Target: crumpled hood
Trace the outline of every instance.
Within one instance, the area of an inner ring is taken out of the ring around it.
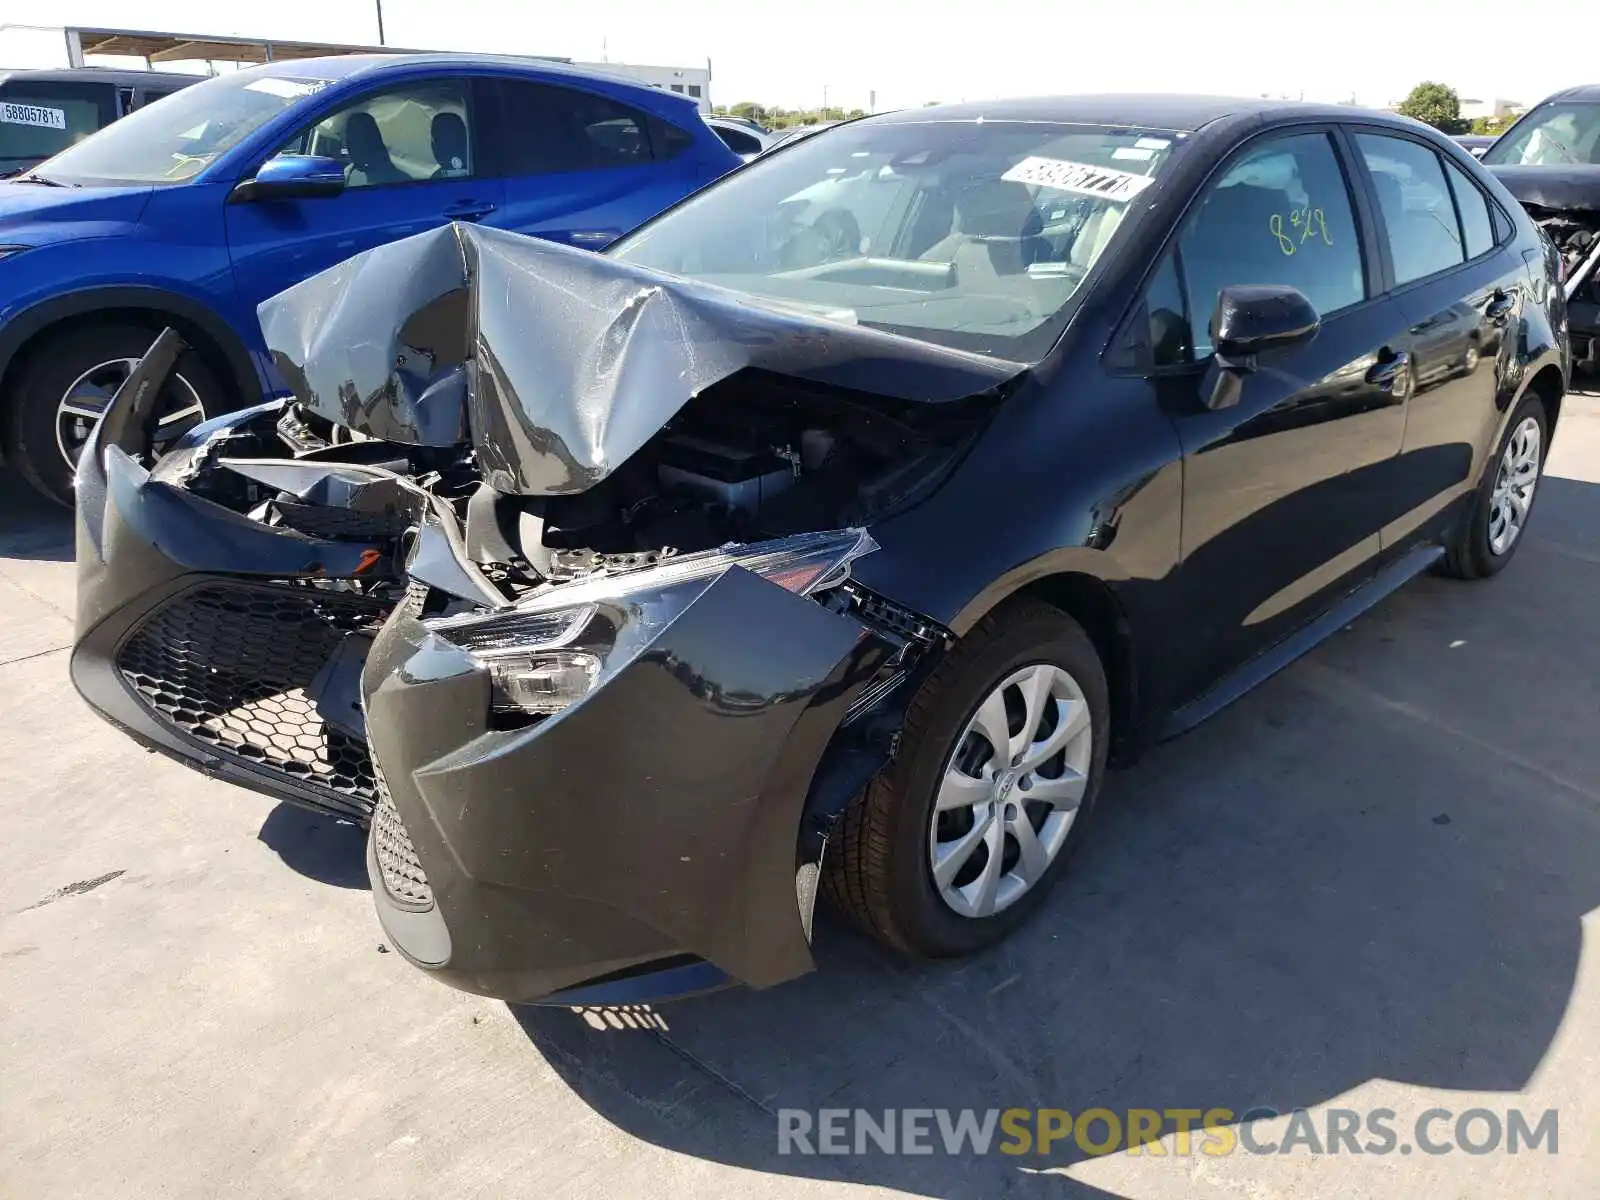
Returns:
[[[1549,209],[1571,211],[1600,211],[1600,165],[1575,164],[1555,166],[1492,166],[1488,168],[1520,203]]]
[[[757,303],[752,298],[531,237],[457,223],[364,252],[260,304],[258,313],[266,344],[297,399],[317,414],[374,437],[433,447],[473,441],[486,483],[505,494],[551,495],[581,492],[603,479],[645,444],[692,396],[740,370],[754,369],[904,400],[946,402],[983,392],[1022,373],[1024,366]]]

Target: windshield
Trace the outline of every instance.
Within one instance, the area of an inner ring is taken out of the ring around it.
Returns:
[[[1048,352],[1066,319],[1068,304],[1110,242],[1130,205],[1161,170],[1180,136],[1169,132],[1033,122],[931,120],[849,124],[811,137],[755,162],[672,210],[607,252],[621,259],[819,313],[945,345],[1022,361],[1037,361]]]
[[[1491,147],[1482,158],[1485,163],[1493,165],[1547,165],[1600,164],[1600,102],[1556,102],[1538,107]]]
[[[40,168],[40,173],[55,181],[74,184],[119,183],[172,184],[187,181],[279,113],[327,85],[327,80],[242,73],[201,82],[145,107],[61,153]]]

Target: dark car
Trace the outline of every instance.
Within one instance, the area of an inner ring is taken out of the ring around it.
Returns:
[[[1567,299],[1575,365],[1592,371],[1600,369],[1600,84],[1567,89],[1541,102],[1511,126],[1481,158],[1558,247],[1562,258],[1563,288]]]
[[[1107,766],[1195,726],[1425,568],[1472,580],[1501,571],[1522,540],[1568,379],[1555,253],[1507,191],[1448,139],[1404,120],[1342,108],[1166,97],[1085,97],[921,109],[854,123],[753,162],[597,255],[463,224],[369,251],[263,304],[262,332],[295,397],[202,425],[157,463],[143,453],[151,397],[182,346],[164,333],[121,390],[81,460],[78,485],[79,607],[71,674],[89,703],[148,745],[264,793],[372,823],[367,863],[383,928],[408,959],[458,987],[513,1000],[618,1003],[738,981],[764,987],[808,971],[812,905],[819,889],[888,945],[911,955],[959,955],[998,941],[1036,909],[1089,829]]]
[[[79,68],[73,69],[0,71],[0,179],[24,172],[125,115],[206,77],[163,72]]]
[[[1453,135],[1453,140],[1464,148],[1475,157],[1481,158],[1486,150],[1497,140],[1496,136],[1490,135],[1465,134],[1461,135]]]

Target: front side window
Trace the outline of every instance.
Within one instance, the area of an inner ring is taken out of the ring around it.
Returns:
[[[1355,139],[1373,179],[1394,267],[1396,285],[1402,285],[1451,268],[1466,260],[1461,230],[1439,157],[1431,148],[1408,139],[1361,132]]]
[[[515,176],[636,166],[653,161],[656,156],[650,134],[651,119],[645,114],[604,96],[568,88],[513,80],[498,82],[504,113],[505,173]]]
[[[57,154],[115,120],[115,90],[106,85],[41,82],[15,80],[0,86],[0,176]]]
[[[1202,358],[1213,350],[1209,323],[1222,288],[1239,285],[1283,285],[1298,288],[1324,317],[1361,301],[1367,295],[1360,243],[1344,173],[1327,134],[1318,133],[1276,137],[1254,146],[1226,170],[1195,210],[1179,241],[1185,279],[1193,350]]]
[[[279,114],[329,85],[326,79],[245,72],[221,76],[186,87],[157,104],[147,104],[90,138],[58,154],[43,171],[48,177],[68,183],[130,183],[168,185],[188,181]]]
[[[1154,185],[1182,139],[1175,132],[1040,122],[912,120],[843,125],[761,158],[677,207],[608,251],[621,259],[823,315],[963,349],[1035,362],[1052,346],[1089,271],[1113,243],[1128,211]]]
[[[1600,102],[1552,102],[1538,107],[1492,145],[1482,158],[1486,164],[1550,166],[1600,164]]]
[[[280,149],[279,153],[312,154],[336,159],[343,164],[348,189],[470,177],[474,174],[470,117],[463,80],[439,80],[393,88],[366,96],[300,132]]]

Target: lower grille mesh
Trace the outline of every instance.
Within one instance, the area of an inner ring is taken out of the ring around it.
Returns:
[[[372,817],[372,835],[376,858],[385,889],[396,903],[406,908],[425,909],[433,905],[433,893],[399,814],[394,805],[381,771],[376,769],[377,801]]]
[[[305,690],[348,632],[375,631],[383,615],[381,604],[366,598],[297,584],[209,583],[177,595],[146,617],[119,650],[117,664],[130,689],[163,721],[228,757],[296,779],[331,810],[365,820],[377,797],[370,758],[364,741],[325,726]]]

